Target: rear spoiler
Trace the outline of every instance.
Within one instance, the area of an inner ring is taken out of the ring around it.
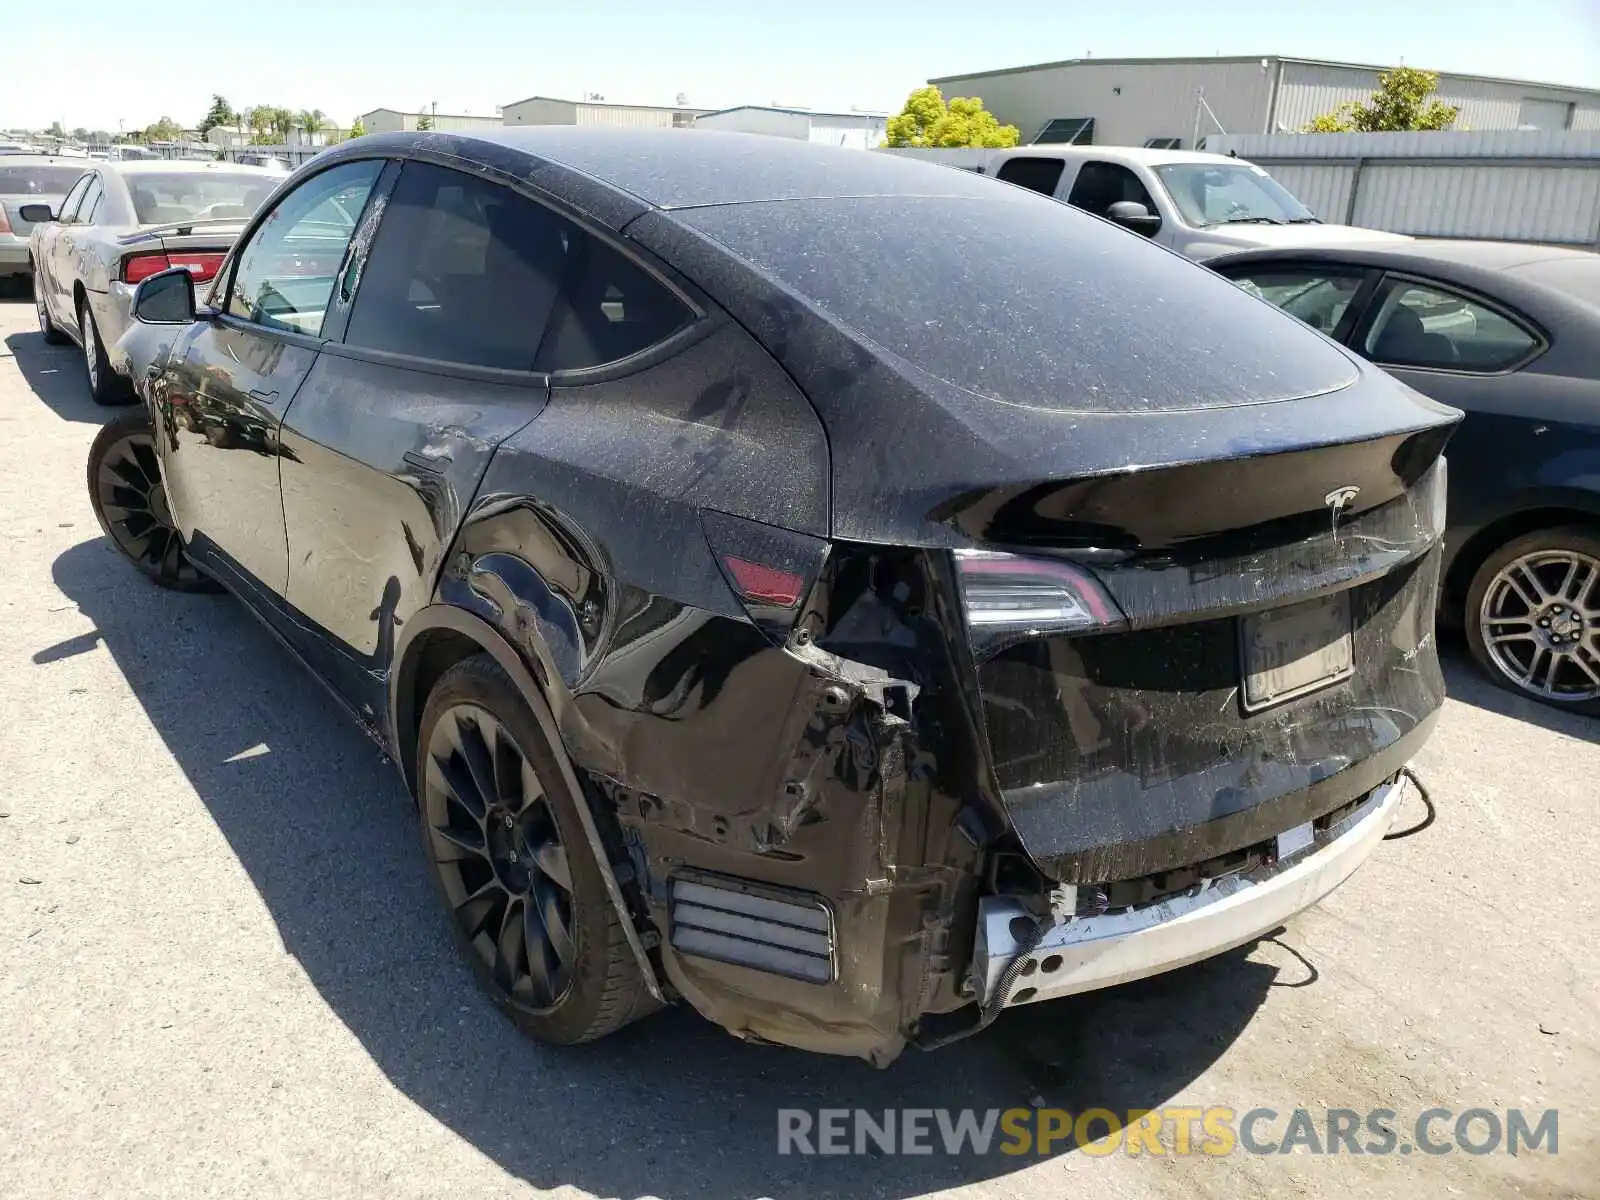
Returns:
[[[188,236],[194,229],[222,226],[235,226],[241,228],[248,223],[249,218],[230,217],[199,220],[194,219],[174,222],[154,226],[142,227],[135,233],[124,235],[118,239],[120,245],[130,245],[148,238],[157,238],[164,234],[175,233],[181,236]]]

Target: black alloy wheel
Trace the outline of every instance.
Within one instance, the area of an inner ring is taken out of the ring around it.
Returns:
[[[154,431],[147,413],[141,410],[122,414],[102,426],[91,447],[87,469],[87,482],[93,509],[105,536],[145,575],[161,586],[182,591],[216,591],[219,585],[193,565],[168,506],[156,450]]]
[[[509,678],[489,658],[476,656],[445,672],[430,696],[419,730],[417,784],[424,848],[458,942],[484,989],[527,1032],[543,1041],[568,1044],[596,1039],[651,1010],[652,1003],[548,742]]]

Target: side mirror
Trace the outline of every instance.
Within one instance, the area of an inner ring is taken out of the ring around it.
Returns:
[[[1160,216],[1154,214],[1141,202],[1124,200],[1112,203],[1106,211],[1106,218],[1131,230],[1150,236],[1159,230],[1162,224]]]
[[[142,281],[135,290],[132,305],[132,315],[141,324],[169,325],[188,325],[196,320],[196,304],[193,280],[188,270],[180,267],[165,270]]]
[[[48,204],[26,204],[19,207],[18,216],[22,221],[35,224],[52,222],[56,220],[56,215]]]

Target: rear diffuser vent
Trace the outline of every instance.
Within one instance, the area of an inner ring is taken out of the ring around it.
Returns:
[[[827,983],[833,979],[833,933],[831,913],[820,896],[699,872],[674,875],[669,884],[670,943],[680,954],[719,961],[813,983]]]

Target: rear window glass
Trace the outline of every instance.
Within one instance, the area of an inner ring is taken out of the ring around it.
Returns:
[[[78,167],[34,166],[0,166],[0,194],[15,195],[64,195],[84,172]]]
[[[1221,407],[1320,394],[1353,382],[1357,368],[1340,351],[1298,321],[1242,292],[1228,280],[1134,234],[1021,190],[994,189],[1004,200],[939,197],[869,197],[706,208],[672,214],[715,239],[840,322],[920,370],[976,395],[1015,405],[1062,411],[1129,412]]]
[[[182,220],[243,219],[253,215],[280,180],[259,175],[204,171],[163,173],[141,171],[124,176],[133,200],[137,221],[141,224],[166,224]]]

